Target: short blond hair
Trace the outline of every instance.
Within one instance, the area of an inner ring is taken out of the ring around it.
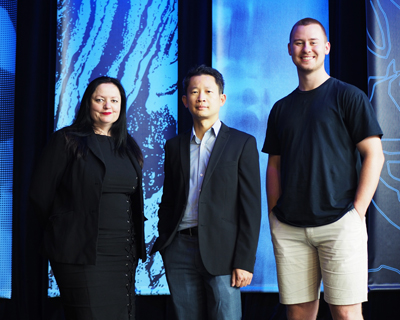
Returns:
[[[320,26],[323,32],[325,37],[325,41],[327,41],[327,36],[326,31],[322,23],[315,19],[311,18],[304,18],[295,23],[291,30],[289,38],[289,43],[291,43],[293,34],[295,29],[299,26],[305,26],[313,24],[316,24]]]

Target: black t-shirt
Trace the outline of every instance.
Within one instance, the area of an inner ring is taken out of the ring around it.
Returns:
[[[273,210],[279,220],[291,225],[304,227],[325,225],[337,220],[353,207],[353,202],[358,182],[357,162],[360,159],[355,144],[370,136],[382,135],[382,131],[377,121],[372,107],[367,96],[356,87],[333,78],[330,78],[315,90],[305,91],[295,90],[290,94],[276,103],[271,111],[268,122],[266,137],[262,151],[269,154],[281,156],[281,182],[282,194]]]

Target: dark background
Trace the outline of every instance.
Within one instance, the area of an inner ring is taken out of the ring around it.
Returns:
[[[17,52],[16,67],[14,173],[13,268],[12,299],[0,299],[0,320],[62,320],[63,316],[59,298],[47,298],[47,261],[39,255],[41,229],[27,202],[27,195],[32,169],[49,135],[53,131],[54,117],[55,54],[57,1],[27,0],[18,0],[17,25]],[[330,56],[330,72],[332,76],[355,85],[367,93],[366,13],[364,0],[330,0],[330,41],[332,45]],[[212,42],[212,29],[211,0],[179,0],[179,49],[178,80],[180,84],[189,67],[203,63],[211,66]],[[247,320],[266,319],[286,319],[284,308],[279,302],[277,293],[242,293],[243,319]],[[400,307],[400,291],[374,291],[369,293],[369,302],[363,304],[364,317],[366,320],[399,319]],[[174,316],[169,296],[137,296],[137,319],[161,320],[165,319],[173,320]],[[180,102],[182,93],[179,85],[178,132],[186,131],[192,125],[190,115]],[[327,304],[322,299],[318,319],[331,319]]]

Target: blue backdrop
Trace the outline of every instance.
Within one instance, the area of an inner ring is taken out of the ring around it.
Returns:
[[[120,79],[127,92],[128,102],[128,125],[131,133],[141,145],[145,158],[144,176],[146,225],[146,242],[150,249],[157,236],[157,210],[162,192],[163,172],[163,146],[166,140],[176,134],[177,108],[177,0],[144,0],[140,1],[94,0],[58,1],[58,29],[55,104],[55,129],[60,128],[71,123],[87,84],[94,78],[106,74]],[[214,0],[213,5],[213,66],[222,72],[226,81],[227,104],[221,110],[221,120],[228,125],[252,134],[256,137],[260,151],[264,139],[268,115],[275,102],[292,91],[298,84],[296,70],[286,50],[290,29],[297,20],[306,17],[314,17],[323,23],[329,35],[328,1],[306,0],[300,4],[294,0],[282,2],[264,1]],[[370,287],[375,288],[398,287],[400,272],[399,259],[392,252],[399,252],[400,240],[399,202],[400,160],[398,124],[400,119],[399,94],[399,70],[396,66],[396,55],[399,51],[398,45],[399,31],[398,21],[400,6],[395,0],[367,2],[369,41],[369,81],[370,95],[385,133],[383,142],[386,155],[386,162],[370,216]],[[265,179],[267,155],[260,153],[261,174],[263,182],[263,219],[254,277],[252,284],[244,291],[277,292],[276,274],[267,218]],[[137,294],[168,294],[168,289],[162,262],[158,252],[144,264],[139,265],[137,273]],[[49,295],[59,294],[51,277]],[[329,55],[325,64],[329,74]]]
[[[146,243],[148,248],[152,246],[157,236],[157,212],[162,192],[163,174],[163,147],[167,139],[177,134],[177,0],[129,0],[125,1],[111,0],[74,0],[64,1],[58,0],[57,65],[55,99],[55,129],[71,124],[85,89],[91,80],[101,75],[107,75],[120,79],[127,93],[127,108],[128,130],[141,147],[145,158],[143,173],[145,205],[145,214],[148,219],[145,224]],[[139,264],[136,277],[136,289],[138,294],[164,294],[168,292],[161,256],[157,254],[148,258],[147,262]],[[54,296],[60,294],[49,268],[50,282],[49,295]]]
[[[382,141],[385,157],[385,162],[378,187],[369,214],[369,289],[400,289],[400,129],[400,41],[400,1],[388,0],[374,0],[366,1],[367,17],[368,82],[370,99],[374,107],[384,134]]]
[[[296,69],[288,53],[287,45],[291,28],[299,20],[306,17],[316,18],[324,25],[329,35],[329,17],[328,0],[283,1],[231,0],[213,0],[213,65],[225,76],[227,101],[220,112],[221,120],[228,125],[256,136],[259,151],[264,141],[268,116],[274,103],[288,94],[296,88],[298,84]],[[242,291],[278,292],[273,250],[270,238],[265,185],[265,175],[268,156],[260,153],[260,163],[263,192],[263,202],[262,225],[253,280],[251,286],[247,287]],[[329,74],[329,55],[325,62],[326,67]]]
[[[16,22],[17,2],[2,0],[0,3],[0,101],[0,298],[11,298],[11,287],[12,249],[12,202],[13,198],[12,194],[13,180],[13,141],[14,119],[14,100],[15,78],[16,31]]]

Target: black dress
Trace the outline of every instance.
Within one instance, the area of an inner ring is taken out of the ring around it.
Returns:
[[[55,277],[60,289],[62,303],[64,307],[66,319],[83,320],[129,320],[134,319],[135,311],[135,273],[137,265],[136,250],[133,228],[132,215],[130,200],[130,195],[137,189],[137,174],[132,164],[127,156],[121,157],[113,152],[114,140],[110,137],[97,135],[106,165],[106,169],[100,205],[99,227],[96,265],[82,265],[58,263],[51,262]]]

